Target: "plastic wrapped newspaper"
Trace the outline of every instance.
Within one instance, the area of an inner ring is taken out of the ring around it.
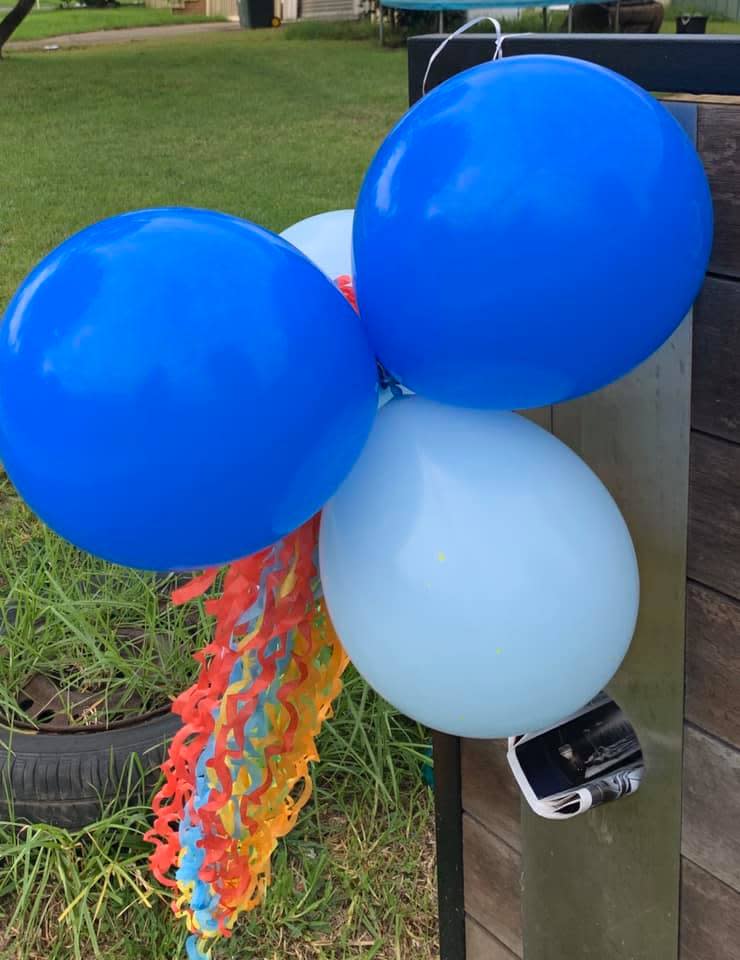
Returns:
[[[509,738],[508,761],[523,795],[534,812],[548,819],[568,819],[594,807],[635,792],[642,781],[644,770],[642,751],[635,730],[619,706],[607,695],[602,693],[578,712],[555,726],[538,732]]]

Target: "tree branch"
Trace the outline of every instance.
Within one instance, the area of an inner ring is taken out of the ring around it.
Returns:
[[[5,44],[14,32],[33,8],[35,0],[19,0],[16,4],[0,22],[0,58],[2,58],[2,51]]]

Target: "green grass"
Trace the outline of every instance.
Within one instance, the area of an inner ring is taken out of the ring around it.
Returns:
[[[61,713],[69,719],[89,725],[118,720],[167,705],[171,695],[191,682],[195,666],[190,655],[206,628],[201,604],[176,608],[168,602],[173,580],[105,564],[71,547],[36,521],[15,495],[9,483],[0,470],[0,587],[3,599],[0,609],[0,715],[27,723],[28,719],[21,706],[23,686],[35,673],[53,680],[66,702],[75,691],[86,697],[80,711],[73,711],[69,701]]]
[[[170,203],[219,208],[277,229],[318,211],[352,205],[364,171],[378,143],[405,107],[406,71],[405,52],[377,49],[374,45],[328,41],[296,42],[283,38],[280,31],[244,32],[169,41],[45,54],[11,53],[0,66],[4,106],[0,163],[0,308],[35,261],[74,230],[122,210]]]
[[[225,18],[187,15],[174,15],[170,9],[149,8],[132,4],[110,9],[59,9],[48,11],[32,11],[13,35],[12,40],[32,40],[68,34],[74,34],[92,31],[210,21]],[[0,6],[0,19],[4,11]]]
[[[313,42],[318,40],[329,41],[376,41],[378,36],[378,26],[367,18],[357,20],[335,21],[307,20],[284,24],[278,33],[282,39],[293,41],[300,40]]]
[[[423,731],[401,719],[350,672],[334,719],[328,722],[320,741],[321,756],[315,793],[295,829],[276,851],[272,883],[263,907],[241,919],[232,938],[220,944],[214,956],[227,960],[422,960],[437,958],[435,876],[431,794],[419,777]],[[140,839],[147,825],[148,798],[133,799],[125,808],[110,811],[93,826],[76,834],[50,827],[20,827],[0,824],[0,951],[3,960],[141,960],[173,960],[182,954],[184,930],[172,917],[166,897],[147,872],[148,845]]]
[[[498,18],[504,33],[535,32],[543,32],[543,19],[541,9],[523,10],[519,18]],[[706,33],[717,34],[740,34],[740,22],[728,20],[718,14],[710,14]],[[694,12],[690,5],[686,7],[679,6],[666,8],[664,21],[661,28],[662,33],[676,33],[675,19],[683,13]],[[550,10],[548,15],[549,31],[554,32],[567,32],[567,12]],[[476,27],[472,28],[472,32],[491,32],[491,24],[483,23]]]
[[[13,40],[27,40],[97,30],[119,29],[129,27],[167,25],[222,20],[223,18],[192,15],[173,15],[169,9],[148,8],[135,4],[125,4],[116,9],[85,10],[65,9],[34,11],[14,35]],[[377,25],[366,19],[356,21],[306,21],[286,24],[279,33],[285,40],[375,40],[378,32]],[[519,18],[499,18],[504,32],[541,32],[543,23],[541,10],[524,10]],[[740,23],[726,19],[721,14],[710,14],[706,32],[716,34],[740,34]],[[694,8],[666,7],[664,22],[660,32],[675,33],[675,20],[683,13],[690,13]],[[550,11],[549,20],[551,30],[566,29],[567,19],[561,12]],[[387,30],[386,41],[391,44],[400,39]],[[427,29],[436,32],[436,22]],[[481,29],[487,30],[491,27],[483,24]],[[4,8],[0,4],[0,16]]]
[[[716,19],[711,14],[706,31],[709,34],[716,34],[735,35],[740,34],[740,22],[729,20]],[[665,20],[661,27],[661,33],[676,33],[675,21]]]
[[[216,208],[247,217],[276,230],[319,210],[352,205],[363,172],[378,142],[404,108],[405,66],[403,54],[335,42],[294,43],[275,32],[227,34],[172,42],[70,52],[51,58],[41,54],[15,54],[0,65],[5,105],[0,165],[0,312],[17,284],[39,258],[67,235],[91,222],[126,209],[171,204]],[[0,707],[11,708],[22,682],[32,671],[53,672],[59,680],[89,688],[99,684],[126,700],[134,696],[163,701],[181,688],[192,674],[191,654],[198,621],[189,610],[174,612],[165,601],[168,584],[85,557],[36,524],[5,482],[0,488],[0,581],[17,611],[15,627],[2,641],[10,654],[0,659]],[[121,645],[120,629],[141,626],[144,635]]]
[[[709,17],[706,30],[707,34],[740,34],[740,22],[729,19],[718,13],[709,13],[698,11],[690,4],[679,4],[666,8],[664,19],[661,29],[661,33],[676,33],[676,21],[681,15],[698,13]]]
[[[288,30],[256,34],[240,33],[64,52],[58,55],[12,54],[0,66],[4,105],[0,161],[0,309],[35,261],[73,231],[114,212],[160,204],[185,204],[222,209],[279,229],[314,212],[351,205],[373,151],[405,106],[405,55],[366,44],[292,38]],[[264,907],[245,920],[216,956],[243,960],[433,960],[437,955],[431,799],[420,775],[426,732],[401,718],[350,671],[335,717],[321,734],[317,789],[296,830],[277,851],[273,881]],[[34,670],[55,673],[61,683],[97,685],[122,697],[165,698],[181,690],[192,674],[192,654],[207,636],[197,605],[177,612],[165,602],[170,584],[85,557],[37,524],[5,483],[0,486],[0,590],[19,610],[0,640],[0,711],[10,709],[25,674]],[[140,796],[78,834],[47,827],[0,826],[0,960],[172,960],[180,955],[184,933],[147,871],[148,847],[143,841],[149,798]],[[144,634],[122,647],[116,632],[133,624]]]

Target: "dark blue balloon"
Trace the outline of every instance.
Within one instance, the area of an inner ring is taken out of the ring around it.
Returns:
[[[402,118],[378,150],[361,189],[354,222],[354,268],[360,312],[380,361],[397,379],[416,392],[442,402],[475,407],[511,409],[547,404],[587,393],[620,377],[651,354],[677,327],[698,292],[707,265],[712,235],[711,201],[705,175],[693,146],[674,118],[649,94],[613,72],[575,59],[546,56],[520,56],[472,68],[435,89]]]
[[[361,451],[374,418],[377,401],[375,362],[357,316],[334,285],[289,243],[249,222],[214,212],[172,208],[129,213],[89,227],[63,243],[37,266],[12,299],[0,329],[0,456],[19,493],[49,526],[75,544],[108,560],[144,569],[184,569],[224,563],[266,546],[310,518],[337,489]]]

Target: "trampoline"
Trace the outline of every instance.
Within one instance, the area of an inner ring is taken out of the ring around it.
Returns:
[[[378,0],[379,38],[383,44],[383,8],[413,11],[435,11],[439,13],[439,33],[444,34],[444,11],[517,9],[524,8],[541,8],[543,13],[543,22],[544,32],[548,31],[548,8],[553,7],[568,8],[568,33],[572,30],[572,7],[580,3],[592,3],[596,0],[569,0],[565,3],[561,0],[550,2],[539,0],[486,0],[428,0]],[[617,0],[616,30],[619,23],[619,4]]]

